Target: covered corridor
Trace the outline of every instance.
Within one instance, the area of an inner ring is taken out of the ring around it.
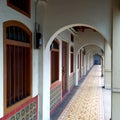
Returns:
[[[101,78],[101,66],[99,65],[94,65],[93,67],[85,78],[86,79],[82,80],[81,79],[82,83],[79,83],[78,88],[74,95],[71,98],[71,99],[66,105],[63,103],[57,108],[55,112],[53,112],[51,116],[51,120],[109,120],[111,115],[110,106],[110,96],[111,98],[110,90],[106,90],[103,88],[104,84],[104,80],[102,76]],[[65,106],[67,106],[66,107],[62,109],[61,107],[63,107]],[[64,102],[67,100],[63,101]],[[57,114],[58,113],[60,114]]]
[[[83,110],[80,115],[86,116],[91,119],[97,116],[98,120],[99,118],[98,112],[100,115],[100,119],[110,120],[120,120],[120,57],[119,53],[120,45],[120,0],[74,0],[17,0],[0,0],[0,120],[12,120],[17,119],[24,120],[50,120],[53,114],[58,117],[54,120],[67,118],[65,118],[64,113],[70,117],[74,117],[69,115],[71,111],[79,116],[78,108],[75,112],[76,104]],[[63,103],[69,104],[64,108],[59,106]],[[98,111],[98,109],[102,108],[102,103],[104,107],[104,111]],[[92,114],[85,115],[85,110],[89,110],[87,112]],[[76,103],[74,108],[70,107],[73,103]],[[87,107],[82,105],[87,103]],[[75,97],[78,101],[74,102]],[[59,108],[60,112],[56,113]],[[107,108],[110,104],[111,108]],[[110,114],[105,114],[103,113],[112,113]]]

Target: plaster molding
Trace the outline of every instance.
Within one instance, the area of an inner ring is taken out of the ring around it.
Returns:
[[[120,93],[120,88],[112,88],[112,93]]]
[[[112,72],[111,69],[104,69],[105,72]]]

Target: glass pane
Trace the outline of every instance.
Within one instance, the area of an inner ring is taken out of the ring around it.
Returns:
[[[22,41],[20,42],[30,43],[30,42],[29,38],[30,40],[28,33],[22,29],[18,27],[14,26],[9,26],[11,27],[7,27],[6,30],[6,38],[11,40]]]

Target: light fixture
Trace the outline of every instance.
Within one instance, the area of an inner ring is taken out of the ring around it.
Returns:
[[[35,47],[36,49],[40,49],[42,46],[43,42],[42,38],[42,34],[40,32],[36,32],[35,35]]]

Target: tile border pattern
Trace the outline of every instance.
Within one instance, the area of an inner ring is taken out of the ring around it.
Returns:
[[[17,108],[8,114],[6,115],[2,118],[0,118],[0,120],[38,120],[38,96],[37,96],[33,98],[28,101]]]
[[[62,93],[61,88],[62,90],[61,86],[61,82],[57,81],[59,82],[54,83],[51,87],[50,92],[50,110],[53,111],[56,106],[61,102]]]
[[[71,89],[75,86],[75,78],[74,80],[75,76],[74,78],[75,74],[76,73],[74,73],[70,75],[69,78],[68,85],[68,89],[72,90]]]

